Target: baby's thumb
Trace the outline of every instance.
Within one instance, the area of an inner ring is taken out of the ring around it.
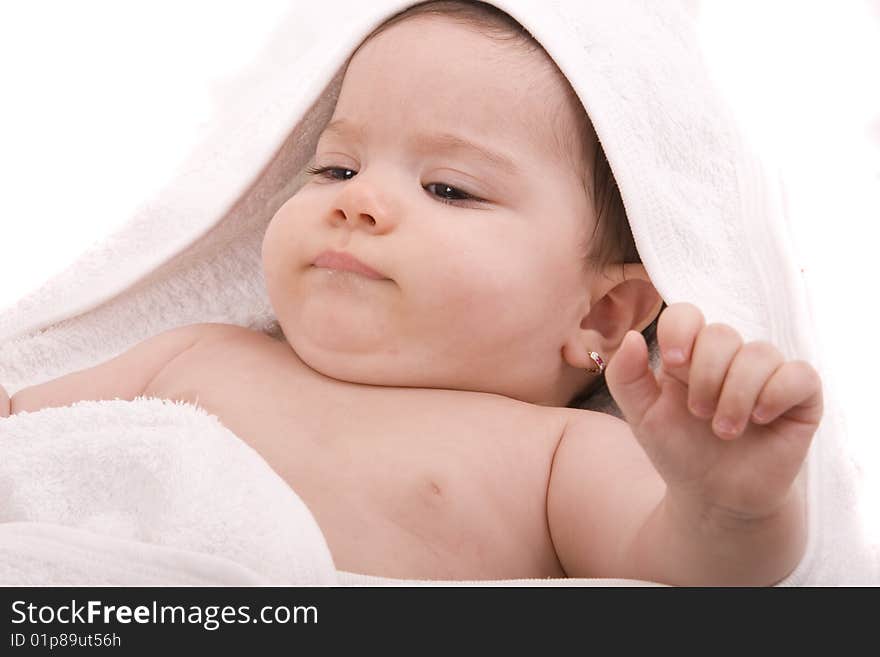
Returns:
[[[618,406],[624,415],[628,424],[638,426],[646,412],[655,402],[662,391],[649,364],[647,346],[642,335],[636,331],[632,330],[627,332],[619,348],[609,363],[605,375],[608,388]]]

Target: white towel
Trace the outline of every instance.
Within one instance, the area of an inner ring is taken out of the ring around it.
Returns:
[[[71,406],[16,414],[2,421],[0,444],[0,536],[4,537],[0,551],[0,583],[35,584],[330,584],[336,582],[336,572],[324,536],[304,503],[254,450],[199,407],[165,400],[139,398],[134,401],[79,402]]]
[[[880,550],[865,537],[860,524],[859,470],[852,458],[832,376],[814,340],[809,292],[798,270],[776,169],[755,153],[711,83],[688,12],[672,2],[654,3],[644,0],[499,0],[493,3],[521,22],[541,42],[573,86],[591,118],[618,183],[641,257],[655,286],[668,304],[685,301],[698,305],[708,321],[728,322],[747,340],[767,339],[788,358],[809,360],[823,375],[826,413],[811,450],[807,468],[809,542],[804,560],[784,583],[822,585],[880,583]],[[343,62],[369,31],[412,1],[386,0],[358,5],[344,21],[326,9],[295,6],[280,20],[257,57],[222,83],[232,101],[219,112],[213,130],[162,192],[146,202],[129,222],[65,271],[0,316],[0,380],[10,392],[104,360],[169,327],[203,321],[222,321],[264,330],[273,318],[260,271],[260,239],[272,215],[303,181],[298,174],[311,155],[319,133],[332,111]],[[304,12],[327,13],[305,52],[287,35],[295,34]],[[58,522],[55,511],[44,509],[33,521]],[[5,441],[9,421],[0,421],[0,441]],[[214,555],[207,540],[194,548]],[[248,566],[233,553],[223,556]]]

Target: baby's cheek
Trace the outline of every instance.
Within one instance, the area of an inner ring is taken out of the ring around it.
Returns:
[[[265,282],[271,293],[276,276],[277,269],[277,241],[273,238],[271,224],[263,239],[261,250],[261,255]]]
[[[267,277],[274,276],[279,272],[284,270],[284,263],[295,263],[296,255],[293,223],[290,213],[284,211],[284,205],[273,218],[266,230],[262,241],[261,254],[264,270]]]
[[[263,274],[270,303],[276,315],[281,319],[286,310],[287,301],[289,296],[289,289],[292,284],[289,279],[292,268],[283,266],[285,262],[290,262],[285,252],[282,241],[278,239],[278,232],[274,226],[270,225],[264,237],[261,249]]]
[[[439,310],[462,312],[474,312],[485,308],[487,303],[492,306],[501,304],[500,298],[510,289],[511,281],[495,269],[476,258],[471,259],[467,258],[447,258],[442,266],[426,269],[423,275],[423,300]]]
[[[470,319],[464,323],[477,324],[476,328],[484,329],[488,326],[493,326],[497,329],[514,330],[523,323],[523,313],[533,313],[532,286],[519,272],[501,268],[486,270],[473,277],[470,287],[459,296],[459,311]]]

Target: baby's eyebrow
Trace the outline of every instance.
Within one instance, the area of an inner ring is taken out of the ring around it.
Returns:
[[[476,157],[483,160],[492,166],[514,176],[521,172],[511,157],[456,134],[444,132],[433,133],[423,133],[417,136],[414,141],[423,149],[467,152]],[[361,141],[365,133],[363,126],[344,119],[336,119],[328,124],[322,132],[344,137],[348,136]]]

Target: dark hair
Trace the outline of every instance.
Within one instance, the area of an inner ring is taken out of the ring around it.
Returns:
[[[591,235],[587,236],[583,245],[585,270],[600,271],[614,263],[641,263],[619,190],[606,156],[584,107],[565,77],[557,68],[557,73],[565,85],[572,107],[577,113],[575,145],[580,147],[580,153],[587,170],[592,174],[590,179],[584,179],[584,188],[593,205],[597,220]],[[545,51],[538,41],[517,21],[507,13],[490,4],[476,0],[430,0],[410,7],[394,15],[371,32],[362,43],[366,42],[393,25],[417,16],[429,15],[442,16],[479,31],[496,42],[526,49],[530,52]],[[621,416],[608,391],[603,377],[599,384],[581,392],[567,406],[593,409],[598,402],[600,409],[615,415]],[[659,315],[642,332],[648,345],[650,362],[654,365],[657,361],[656,330]],[[571,143],[570,137],[559,141]],[[664,301],[660,309],[667,307]]]

